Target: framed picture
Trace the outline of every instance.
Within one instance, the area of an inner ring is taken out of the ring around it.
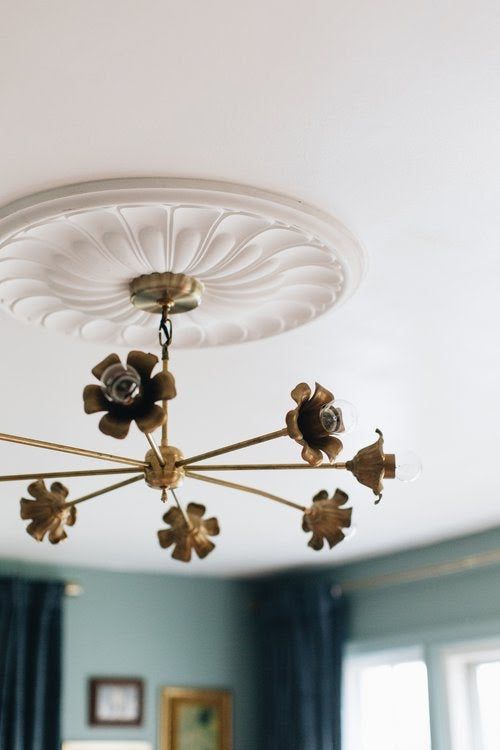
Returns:
[[[125,726],[136,727],[142,725],[143,715],[143,681],[136,678],[94,678],[89,681],[89,725],[94,726]]]
[[[161,723],[161,750],[232,750],[232,697],[230,691],[167,687],[162,690]]]

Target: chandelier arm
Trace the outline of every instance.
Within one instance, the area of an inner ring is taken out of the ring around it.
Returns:
[[[166,447],[168,444],[168,400],[164,398],[162,405],[165,417],[162,425],[161,432],[161,443],[162,447]],[[163,356],[162,365],[162,370],[164,374],[168,374],[168,353]]]
[[[243,448],[258,444],[288,435],[287,429],[285,428],[280,430],[262,435],[243,441],[222,447],[218,449],[186,458],[176,462],[176,467],[187,466],[196,462],[197,461],[202,461],[206,459],[226,453],[239,450]]]
[[[146,437],[151,448],[155,454],[156,457],[161,466],[165,466],[166,462],[154,440],[152,437],[151,433],[144,433]]]
[[[86,449],[29,438],[2,433],[0,433],[0,441],[4,441],[19,444],[66,453],[117,463],[121,463],[134,466],[139,470],[143,467],[148,466],[145,462],[138,460],[90,450]]]
[[[186,471],[186,477],[195,479],[199,481],[210,483],[245,492],[258,495],[276,502],[296,509],[302,512],[306,512],[306,507],[270,493],[254,488],[236,483],[230,482],[212,477],[209,477]]]
[[[192,528],[192,524],[186,511],[182,506],[173,488],[170,488],[170,491],[173,496],[177,506],[179,510],[182,514],[185,522],[187,526],[191,529]]]
[[[74,477],[103,476],[119,474],[124,474],[137,473],[140,467],[130,467],[128,468],[107,469],[99,470],[65,471],[55,472],[42,472],[27,474],[0,475],[0,482],[4,482],[37,479],[41,478],[45,479]]]
[[[271,470],[306,469],[310,470],[325,469],[334,469],[341,470],[346,469],[346,463],[321,464],[316,467],[306,463],[276,464],[217,464],[207,465],[189,464],[189,471],[243,471],[266,470]]]
[[[63,508],[68,508],[101,495],[129,485],[143,479],[145,475],[141,474],[93,492],[71,501],[64,504]]]

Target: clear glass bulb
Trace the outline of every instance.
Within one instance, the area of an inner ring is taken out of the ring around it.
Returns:
[[[125,406],[131,405],[141,393],[141,379],[139,374],[136,369],[129,365],[124,365],[120,363],[115,363],[106,368],[101,378],[102,386],[104,394],[108,400],[114,403]]]
[[[355,408],[350,402],[342,400],[335,400],[322,407],[320,411],[320,419],[322,426],[328,434],[343,433],[348,433],[355,429],[357,422],[357,413]]]
[[[352,539],[357,533],[357,528],[354,524],[349,527],[341,529],[344,535],[344,541],[348,541]]]
[[[420,475],[422,471],[422,464],[420,459],[413,451],[403,451],[396,454],[396,462],[395,475],[400,481],[407,482],[415,481]]]

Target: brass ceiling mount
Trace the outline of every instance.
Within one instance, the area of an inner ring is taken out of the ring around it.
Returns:
[[[200,281],[186,274],[169,272],[159,273],[155,272],[150,274],[144,274],[132,280],[129,287],[131,303],[137,308],[143,311],[154,314],[161,314],[164,308],[168,308],[169,314],[177,314],[191,311],[198,307],[201,303],[204,287]]]

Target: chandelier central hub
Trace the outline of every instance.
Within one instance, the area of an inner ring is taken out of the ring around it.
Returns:
[[[168,308],[169,314],[176,314],[190,311],[198,307],[201,301],[204,288],[203,284],[193,277],[185,274],[168,272],[160,273],[155,272],[148,274],[142,275],[132,280],[129,286],[132,304],[139,309],[154,314],[160,314],[164,308]]]
[[[169,445],[167,446],[158,446],[156,452],[153,448],[146,453],[145,460],[147,466],[144,470],[144,475],[146,483],[151,487],[157,489],[175,489],[182,485],[185,475],[185,470],[183,466],[176,466],[176,462],[181,461],[184,457],[183,453],[176,447]],[[162,456],[164,463],[160,463],[159,455]]]

